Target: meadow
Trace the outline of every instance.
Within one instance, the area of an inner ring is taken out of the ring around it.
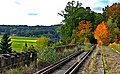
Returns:
[[[14,51],[21,52],[23,47],[23,45],[24,47],[26,42],[28,46],[33,45],[34,46],[36,42],[37,38],[31,37],[26,37],[14,36],[10,36],[12,44],[12,50]],[[2,37],[3,36],[0,36],[0,41]]]

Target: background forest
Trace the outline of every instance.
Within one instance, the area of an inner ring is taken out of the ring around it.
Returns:
[[[13,36],[17,36],[32,37],[39,37],[43,35],[50,38],[58,38],[59,37],[57,31],[56,33],[56,28],[60,26],[60,24],[56,24],[58,25],[46,26],[38,26],[40,25],[34,26],[20,25],[0,25],[0,33],[2,36],[5,32],[6,33]]]

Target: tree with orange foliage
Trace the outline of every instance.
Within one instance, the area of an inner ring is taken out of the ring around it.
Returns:
[[[91,21],[90,21],[83,20],[79,22],[78,31],[77,30],[76,35],[79,39],[83,39],[84,42],[85,38],[89,39],[88,36],[93,34],[92,33],[91,30],[92,32],[92,27],[91,29],[92,25]]]
[[[85,37],[84,42],[90,42],[88,38],[86,38]]]
[[[92,25],[91,21],[87,21],[83,20],[79,22],[79,24],[78,28],[80,32],[88,33],[93,29],[89,27],[93,26]]]
[[[104,44],[108,44],[110,41],[110,33],[107,27],[104,23],[105,22],[103,22],[99,24],[96,29],[94,33],[94,36],[96,40],[97,38],[97,43],[101,45]]]

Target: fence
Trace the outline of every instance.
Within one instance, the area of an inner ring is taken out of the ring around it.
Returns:
[[[14,68],[20,66],[25,66],[25,65],[29,66],[31,64],[29,63],[35,62],[36,65],[37,63],[37,51],[33,50],[29,50],[31,51],[20,52],[14,53],[4,54],[0,54],[0,73],[2,73],[5,69],[9,69]],[[58,51],[63,51],[65,49],[72,49],[78,46],[79,45],[83,45],[81,44],[75,44],[71,45],[68,45],[58,46],[54,48]]]
[[[56,51],[63,51],[65,49],[72,49],[76,47],[78,48],[79,45],[83,45],[83,43],[79,43],[77,44],[66,45],[58,46],[55,47]]]
[[[19,66],[23,66],[21,65],[25,66],[25,65],[29,66],[31,62],[32,64],[33,60],[35,62],[37,62],[37,51],[33,50],[29,50],[31,51],[20,52],[14,53],[4,54],[0,54],[0,73],[6,69],[14,68]]]

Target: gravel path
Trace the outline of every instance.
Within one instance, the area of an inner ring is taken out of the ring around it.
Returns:
[[[93,53],[89,63],[85,71],[86,72],[82,74],[104,74],[104,68],[102,58],[102,54],[100,48],[97,46]]]
[[[96,55],[95,64],[95,68],[93,74],[104,74],[104,67],[102,58],[103,58],[102,54],[101,49],[102,48],[98,47],[96,49]]]
[[[103,52],[102,50],[104,58],[103,61],[104,59],[105,73],[108,74],[120,74],[120,54],[119,54],[116,52],[114,52],[116,51],[108,47],[103,46]]]

